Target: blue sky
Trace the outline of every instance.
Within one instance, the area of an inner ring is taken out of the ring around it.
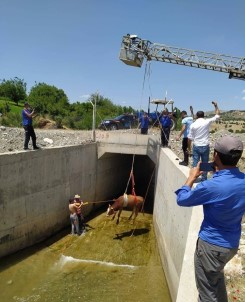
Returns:
[[[96,92],[112,100],[114,104],[130,106],[136,109],[147,109],[148,98],[154,99],[164,98],[167,90],[167,98],[174,100],[174,105],[182,110],[188,110],[191,104],[195,110],[212,110],[211,101],[217,100],[221,110],[239,109],[245,111],[245,81],[228,79],[228,74],[160,62],[151,61],[151,72],[144,80],[145,64],[140,68],[130,67],[118,60],[122,36],[128,33],[137,35],[141,38],[156,43],[241,57],[245,57],[245,28],[244,24],[245,6],[245,0],[181,0],[41,0],[0,0],[0,9],[1,13],[0,24],[1,43],[0,50],[0,79],[7,79],[18,77],[25,80],[28,90],[37,82],[43,82],[64,90],[69,99],[70,103],[87,101],[89,95]],[[156,108],[152,104],[151,111]]]

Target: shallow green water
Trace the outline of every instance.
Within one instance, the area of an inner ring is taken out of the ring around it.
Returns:
[[[164,274],[161,265],[154,234],[151,214],[139,214],[136,221],[134,233],[132,237],[133,226],[128,221],[129,212],[123,211],[119,226],[103,213],[87,223],[90,227],[86,233],[79,237],[62,232],[57,236],[34,247],[0,260],[0,290],[1,302],[16,301],[20,302],[71,301],[84,301],[129,302],[140,301],[167,302],[171,301]]]

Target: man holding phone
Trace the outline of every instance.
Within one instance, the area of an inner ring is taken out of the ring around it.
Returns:
[[[214,149],[213,163],[215,170],[212,178],[199,184],[192,191],[191,189],[196,179],[203,173],[200,169],[200,161],[196,167],[190,170],[189,176],[184,186],[176,191],[178,205],[187,207],[203,205],[204,218],[199,232],[194,259],[195,269],[196,284],[199,294],[199,301],[206,302],[217,301],[228,302],[224,274],[224,266],[234,257],[237,252],[241,235],[241,226],[242,218],[245,212],[245,174],[241,172],[236,166],[243,153],[243,143],[238,137],[226,135],[220,138],[215,142]]]
[[[191,124],[188,136],[188,140],[192,141],[193,146],[192,150],[193,162],[192,164],[195,168],[200,160],[203,162],[208,162],[209,160],[209,154],[210,150],[209,143],[209,130],[211,123],[216,121],[216,120],[220,118],[219,113],[220,115],[220,110],[219,110],[217,102],[212,101],[213,106],[214,104],[215,112],[215,116],[211,118],[204,118],[204,112],[199,110],[196,114],[196,121]],[[207,179],[207,174],[208,173],[204,172],[201,177],[201,181],[202,181]]]
[[[28,102],[25,102],[24,104],[24,108],[22,111],[22,121],[23,127],[25,131],[25,137],[24,146],[24,150],[30,150],[28,147],[28,146],[30,139],[31,138],[32,138],[33,150],[38,150],[39,148],[36,144],[36,135],[32,124],[32,120],[35,113],[35,109],[31,110]]]

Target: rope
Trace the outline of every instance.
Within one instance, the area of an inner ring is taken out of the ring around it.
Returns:
[[[87,202],[83,202],[83,205],[91,204],[102,203],[113,202],[113,200],[107,200],[105,201],[101,201]]]
[[[127,193],[128,188],[129,184],[130,181],[132,176],[134,163],[135,156],[135,152],[133,155],[133,156],[131,168],[130,174],[127,184],[126,188],[124,192]]]
[[[129,179],[128,179],[126,187],[124,192],[127,193],[128,188],[130,180],[132,179],[132,184],[132,192],[134,192],[132,195],[136,195],[135,193],[134,187],[135,183],[134,182],[134,177],[133,180],[132,178],[133,176],[133,170],[135,157],[135,153],[134,152],[133,156],[131,168]],[[143,94],[145,83],[146,75],[147,73],[148,62],[147,60],[145,67],[144,76],[143,81],[141,95],[140,106],[140,110],[141,112],[142,104]],[[140,123],[140,119],[138,119],[138,125],[137,129],[139,129]],[[137,137],[138,133],[136,133],[136,140],[135,145],[137,141]],[[148,70],[148,74],[149,72]],[[148,69],[149,70],[149,67]]]
[[[144,200],[140,213],[144,213],[143,210],[144,212],[144,207],[145,203],[148,193],[151,182],[155,171],[155,166],[154,168],[150,178],[146,192],[144,199]],[[133,236],[135,230],[137,226],[137,222],[136,220],[136,224],[133,230],[131,235],[130,236],[130,237]]]
[[[134,175],[132,171],[131,181],[132,179],[132,195],[136,196],[135,190],[134,185],[135,187]]]
[[[140,108],[140,112],[142,108],[141,104],[142,105],[143,94],[145,83],[146,76],[147,72],[148,62],[146,62],[144,74],[143,82],[141,94]]]
[[[153,176],[155,171],[155,166],[152,173],[152,174],[150,178],[146,192],[144,199],[143,205],[141,211],[142,213],[142,209],[144,208],[145,201],[147,197],[149,189],[152,179]]]
[[[150,79],[151,71],[151,61],[150,61],[148,69],[148,84],[151,98],[152,98],[152,94],[151,87],[149,79]]]

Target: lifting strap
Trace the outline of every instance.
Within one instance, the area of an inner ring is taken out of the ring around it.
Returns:
[[[131,174],[132,188],[132,195],[136,196],[135,189],[135,184],[133,170],[131,170]]]

